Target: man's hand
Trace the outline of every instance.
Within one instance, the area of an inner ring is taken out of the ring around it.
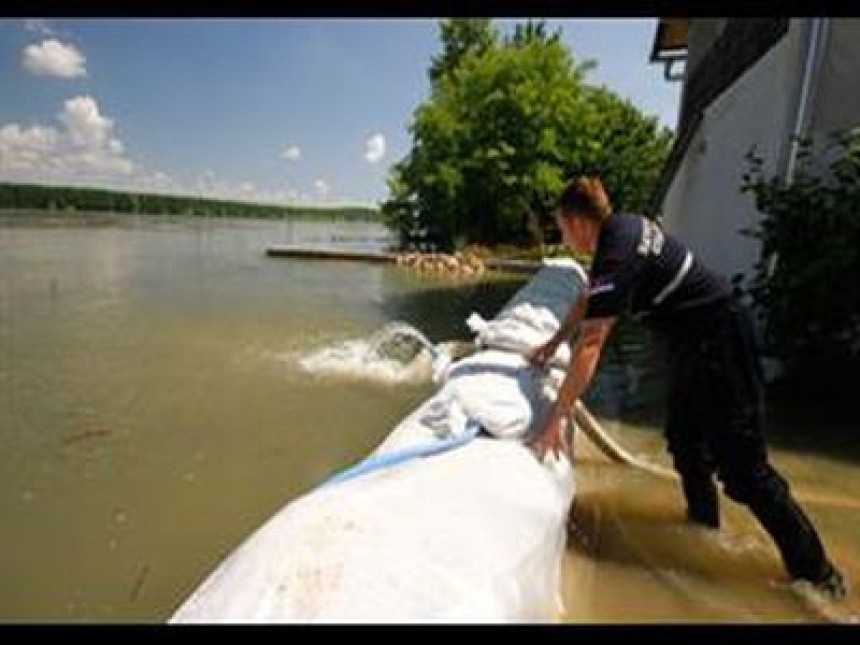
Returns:
[[[558,409],[556,404],[543,421],[538,432],[530,443],[539,461],[543,461],[547,450],[552,451],[554,457],[559,458],[562,451],[567,452],[569,448],[565,434],[569,415]]]
[[[559,346],[570,338],[571,334],[576,330],[585,313],[587,302],[587,295],[581,295],[573,304],[557,332],[545,343],[526,352],[525,356],[529,362],[539,368],[545,369],[553,359]]]
[[[553,338],[538,347],[533,348],[526,353],[526,359],[533,365],[539,368],[544,369],[548,366],[550,362],[554,357],[560,343]]]

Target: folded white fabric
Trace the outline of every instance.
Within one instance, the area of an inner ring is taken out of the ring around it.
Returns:
[[[461,414],[479,423],[486,432],[499,439],[523,439],[529,434],[536,422],[543,418],[554,400],[554,388],[563,374],[555,369],[551,374],[530,365],[523,356],[506,351],[486,350],[453,364],[448,370],[440,398],[447,405],[448,425],[455,426],[461,422],[456,417]],[[440,406],[440,410],[430,409],[431,414],[443,416],[447,413]],[[434,423],[433,419],[422,418],[422,423],[429,425]]]
[[[557,330],[578,298],[583,292],[587,283],[586,275],[578,263],[571,259],[561,258],[544,260],[544,265],[539,271],[503,308],[492,321],[486,321],[477,313],[472,313],[466,322],[472,332],[476,334],[475,342],[479,347],[504,350],[511,352],[523,353],[548,341]],[[560,344],[553,361],[554,365],[566,365],[570,359],[570,348],[567,342]]]

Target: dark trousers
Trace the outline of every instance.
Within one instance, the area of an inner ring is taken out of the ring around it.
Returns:
[[[829,573],[831,567],[814,527],[790,494],[787,482],[768,462],[762,427],[762,385],[761,370],[749,312],[744,306],[732,299],[681,314],[670,333],[671,374],[666,434],[675,469],[680,475],[690,519],[714,527],[719,526],[718,498],[714,480],[715,472],[729,498],[746,505],[774,540],[791,577],[818,582]]]

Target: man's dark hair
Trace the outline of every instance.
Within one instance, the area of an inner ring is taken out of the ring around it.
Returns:
[[[603,222],[610,216],[612,211],[611,205],[600,178],[595,175],[577,175],[572,178],[558,200],[557,206],[564,217],[574,214],[584,216]]]

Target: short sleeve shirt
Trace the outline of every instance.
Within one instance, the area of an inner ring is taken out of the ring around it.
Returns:
[[[626,312],[641,316],[646,323],[650,317],[666,318],[676,312],[728,298],[731,292],[727,282],[704,267],[683,243],[664,231],[657,222],[632,214],[618,213],[612,215],[602,226],[589,275],[589,296],[585,318],[614,317]]]

